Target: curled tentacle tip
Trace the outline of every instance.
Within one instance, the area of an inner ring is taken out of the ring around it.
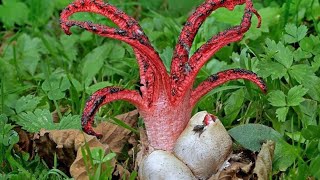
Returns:
[[[70,35],[72,34],[70,30],[70,26],[67,26],[69,25],[65,22],[61,20],[60,21],[60,25],[61,27],[65,33],[65,34]]]
[[[261,17],[259,13],[258,13],[256,9],[252,9],[252,12],[256,15],[258,19],[258,23],[257,28],[260,28],[261,26]]]
[[[247,3],[249,4],[246,4],[250,6],[248,7],[247,7],[249,11],[256,15],[256,16],[258,19],[258,23],[257,28],[260,28],[261,24],[261,16],[260,15],[254,7],[253,8],[252,1],[251,0],[247,0],[248,2]]]
[[[70,30],[70,28],[64,28],[63,26],[64,33],[67,35],[71,35],[72,34]]]
[[[103,135],[98,133],[94,133],[96,134],[89,134],[94,136],[98,139],[102,139]]]
[[[264,80],[260,78],[260,82],[261,86],[260,87],[261,91],[265,94],[267,94],[268,88],[267,90],[267,86]]]
[[[96,135],[97,139],[101,139],[103,135],[101,134],[96,134],[95,137]]]
[[[252,0],[247,0],[246,2],[247,4],[246,9],[247,7],[249,11],[257,16],[258,20],[258,23],[257,28],[260,28],[261,24],[261,16],[260,15],[254,7],[253,8]]]
[[[99,139],[100,139],[104,136],[102,134],[98,133],[97,133],[91,129],[88,129],[84,127],[84,128],[81,129],[86,133],[86,134],[94,136],[98,138]]]
[[[263,93],[266,94],[267,94],[268,90],[266,85],[263,90]]]
[[[72,34],[70,30],[68,29],[69,30],[64,30],[65,34],[67,35],[71,35]]]

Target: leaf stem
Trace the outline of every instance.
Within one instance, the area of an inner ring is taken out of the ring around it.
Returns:
[[[17,72],[17,76],[19,81],[21,81],[22,78],[21,77],[20,69],[18,65],[16,51],[16,45],[14,42],[12,48],[13,46],[13,59],[15,68]]]
[[[4,83],[2,77],[0,78],[1,84],[1,113],[4,113]]]
[[[57,101],[58,100],[53,100],[54,104],[56,108],[57,113],[58,113],[59,118],[61,121],[62,117],[63,117],[58,104]]]
[[[310,14],[312,20],[314,24],[314,27],[317,33],[318,35],[319,33],[319,29],[316,23],[317,23],[317,21],[312,12],[314,5],[313,7],[315,0],[312,0],[311,4],[310,5],[310,12],[311,16]]]

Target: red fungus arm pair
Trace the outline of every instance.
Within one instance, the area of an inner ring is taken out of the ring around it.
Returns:
[[[252,13],[258,16],[258,27],[260,27],[261,17],[253,7],[251,0],[208,0],[197,8],[185,24],[180,35],[178,43],[176,46],[171,66],[171,84],[175,87],[180,87],[173,90],[177,96],[183,96],[186,90],[193,86],[194,81],[196,78],[197,74],[203,65],[220,49],[230,43],[241,40],[245,32],[249,30],[251,23]],[[244,15],[240,25],[226,30],[214,36],[204,44],[189,58],[189,50],[200,27],[206,18],[210,15],[212,11],[218,8],[223,7],[233,10],[236,5],[240,5],[246,3]],[[207,83],[201,85],[195,92],[199,92],[202,89],[211,89],[216,86],[215,84],[211,87],[207,80]],[[228,75],[233,76],[239,76],[238,80],[244,78],[239,73],[232,75],[233,71],[229,71]],[[244,79],[252,80],[252,82],[256,83],[254,76],[246,75]],[[257,84],[261,89],[263,84],[259,83]],[[227,75],[223,77],[228,79]]]
[[[140,74],[141,84],[145,87],[152,83],[154,85],[149,88],[141,88],[142,96],[146,96],[149,104],[154,92],[152,88],[157,87],[161,84],[168,88],[168,75],[164,66],[158,54],[154,49],[137,21],[120,10],[113,6],[100,0],[76,0],[65,8],[61,13],[60,24],[65,33],[69,35],[71,34],[70,29],[73,26],[77,26],[88,31],[102,36],[119,40],[131,45],[134,50],[140,69]],[[119,28],[112,28],[107,26],[91,23],[93,22],[81,22],[68,19],[71,15],[78,12],[91,12],[103,15],[113,21]],[[153,73],[153,76],[148,75]]]
[[[152,88],[159,86],[160,83],[167,81],[162,80],[168,78],[159,56],[153,48],[136,20],[126,14],[115,7],[107,3],[105,3],[101,0],[76,0],[76,1],[67,6],[61,13],[60,24],[65,33],[69,35],[71,34],[70,29],[73,25],[102,36],[117,39],[127,43],[132,46],[136,55],[140,70],[140,77],[142,86],[141,90],[142,98],[137,91],[129,90],[121,90],[115,91],[116,88],[104,88],[94,93],[87,102],[82,117],[82,127],[85,132],[92,135],[101,136],[101,135],[94,132],[92,128],[92,124],[94,120],[94,116],[99,107],[112,101],[119,100],[126,100],[133,104],[138,108],[142,108],[151,102],[154,95],[154,89]],[[91,12],[103,15],[113,21],[119,28],[111,28],[106,26],[90,23],[92,22],[81,22],[67,19],[73,14],[77,12]]]

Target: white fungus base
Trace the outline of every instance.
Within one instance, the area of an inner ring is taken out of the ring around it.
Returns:
[[[216,173],[223,164],[229,154],[230,154],[232,146],[232,141],[228,133],[218,118],[215,122],[208,125],[201,134],[195,132],[193,129],[196,125],[201,125],[204,118],[207,113],[205,110],[194,115],[191,119],[188,125],[176,142],[174,150],[174,154],[190,168],[195,176],[200,179],[205,179],[210,178],[212,174]]]
[[[139,176],[141,180],[180,180],[178,179],[185,180],[195,180],[195,178],[192,173],[190,169],[183,163],[172,154],[168,152],[161,150],[158,150],[154,151],[145,158],[141,165],[139,169]]]
[[[214,122],[205,127],[204,131],[201,133],[193,131],[194,127],[203,123],[204,117],[208,114],[205,110],[194,115],[185,129],[179,137],[175,145],[173,154],[169,152],[161,150],[156,150],[144,158],[139,168],[139,178],[143,180],[174,180],[181,179],[185,180],[202,179],[207,179],[217,172],[227,158],[231,151],[232,145],[232,141],[227,131],[218,119]]]

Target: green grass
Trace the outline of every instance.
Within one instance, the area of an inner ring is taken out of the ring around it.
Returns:
[[[131,89],[138,88],[139,74],[133,51],[129,46],[118,41],[102,38],[75,28],[72,36],[65,36],[59,26],[59,12],[71,1],[59,0],[55,1],[47,0],[3,0],[0,6],[0,162],[0,177],[4,179],[27,177],[31,179],[63,179],[67,176],[56,168],[48,167],[37,155],[30,160],[26,154],[17,153],[13,148],[19,138],[13,127],[18,125],[29,132],[38,132],[42,126],[48,129],[62,129],[69,128],[80,129],[80,117],[86,100],[92,92],[103,87],[113,85]],[[218,116],[228,129],[251,123],[262,124],[272,128],[281,139],[282,145],[274,162],[273,179],[305,179],[309,177],[320,178],[320,121],[320,69],[320,21],[320,6],[318,1],[300,0],[265,1],[255,0],[254,5],[262,17],[262,25],[260,29],[255,28],[258,20],[253,16],[253,24],[242,41],[223,48],[201,69],[196,83],[203,81],[209,75],[225,69],[240,67],[254,71],[266,81],[268,86],[268,93],[264,96],[251,84],[238,81],[231,82],[212,91],[199,102],[194,111],[206,110]],[[203,1],[191,1],[157,0],[153,1],[139,0],[118,1],[112,0],[111,3],[138,19],[145,32],[164,61],[165,66],[169,69],[172,52],[182,26],[193,6]],[[243,12],[243,5],[231,12],[225,9],[219,9],[208,18],[199,31],[191,50],[193,52],[213,35],[240,22]],[[112,117],[134,109],[133,105],[123,102],[116,102],[105,106],[97,114],[101,117]],[[84,13],[80,13],[72,17],[81,20],[87,20],[112,25],[109,21],[100,16]],[[53,123],[51,113],[57,110],[61,123]],[[59,111],[68,106],[67,113]]]

